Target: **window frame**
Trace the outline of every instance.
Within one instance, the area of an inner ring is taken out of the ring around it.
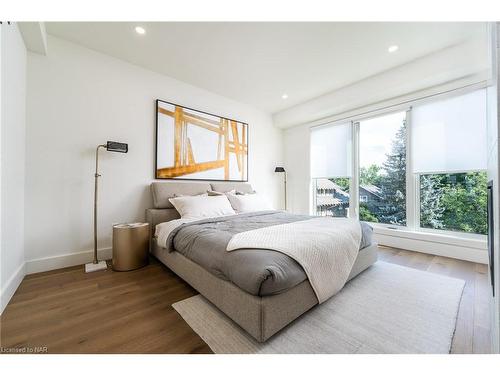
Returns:
[[[415,100],[410,102],[378,109],[327,122],[332,126],[343,124],[350,121],[352,128],[352,175],[350,182],[349,218],[359,219],[359,208],[360,200],[359,196],[360,126],[361,121],[401,112],[406,112],[407,135],[406,140],[406,226],[380,223],[369,223],[374,227],[413,232],[434,234],[465,239],[485,240],[487,236],[481,234],[420,227],[420,175],[426,173],[413,173],[412,134],[412,107],[417,104],[423,104],[463,95],[475,91],[487,89],[487,84],[464,87]],[[450,171],[435,172],[436,174],[443,173],[449,174],[454,173],[486,172],[486,169],[476,170]],[[311,196],[311,215],[315,210],[314,205],[315,197]],[[327,125],[324,123],[313,126],[311,130],[315,127]],[[312,187],[312,178],[310,178],[310,186]],[[310,193],[315,194],[312,188]]]

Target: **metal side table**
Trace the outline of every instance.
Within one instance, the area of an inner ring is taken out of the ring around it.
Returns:
[[[150,229],[148,223],[133,223],[129,224],[118,224],[113,226],[112,268],[116,271],[130,271],[144,266],[148,264],[149,250],[149,241]]]

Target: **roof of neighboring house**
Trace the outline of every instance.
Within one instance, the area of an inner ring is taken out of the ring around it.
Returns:
[[[330,195],[317,195],[316,198],[316,205],[319,206],[335,206],[340,205],[344,203],[346,203],[341,200]]]
[[[342,189],[341,187],[330,180],[326,179],[318,179],[316,182],[316,188],[319,189],[335,189],[337,194],[342,195],[347,198],[349,197],[349,194]]]
[[[360,185],[360,189],[362,189],[380,198],[382,198],[382,190],[378,187],[374,185]]]
[[[328,179],[321,178],[316,180],[316,184],[317,188],[322,189],[331,189],[336,188],[337,185],[330,180]]]

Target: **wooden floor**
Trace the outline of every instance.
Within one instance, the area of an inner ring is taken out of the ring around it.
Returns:
[[[148,266],[134,271],[126,272],[114,272],[109,268],[105,271],[86,274],[81,266],[26,276],[1,317],[1,344],[3,348],[20,347],[35,348],[46,347],[49,353],[211,353],[210,349],[201,339],[183,320],[170,305],[196,294],[194,290],[160,263],[153,259]]]
[[[156,260],[152,260],[148,266],[131,272],[114,272],[110,270],[87,274],[83,273],[83,266],[69,268],[26,276],[0,319],[0,346],[4,348],[23,348],[28,351],[55,353],[211,353],[210,348],[191,329],[170,305],[197,293],[193,289]],[[442,257],[388,248],[380,248],[379,256],[381,260],[427,271],[464,279],[466,284],[460,308],[455,336],[452,347],[452,353],[488,353],[490,349],[489,326],[489,288],[486,266]]]

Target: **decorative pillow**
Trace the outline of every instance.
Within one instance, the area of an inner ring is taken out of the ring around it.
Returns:
[[[227,197],[235,211],[238,213],[257,211],[271,210],[272,208],[265,198],[259,194],[255,193],[253,194],[238,195],[234,194],[228,194]]]
[[[228,199],[224,194],[220,196],[186,196],[171,198],[169,200],[179,213],[183,219],[194,219],[235,214],[235,213]]]

